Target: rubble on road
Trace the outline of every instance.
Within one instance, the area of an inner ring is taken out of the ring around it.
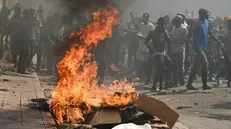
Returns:
[[[13,64],[6,61],[7,60],[0,59],[0,74],[3,73],[5,72],[3,71],[13,71],[14,69],[14,65]]]

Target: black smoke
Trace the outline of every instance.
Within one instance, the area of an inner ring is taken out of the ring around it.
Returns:
[[[66,4],[64,5],[68,6],[69,10],[73,12],[78,12],[79,10],[86,9],[97,10],[99,8],[104,7],[104,6],[109,4],[118,9],[120,10],[118,11],[122,11],[126,9],[129,5],[130,4],[136,0],[62,0],[62,4]]]

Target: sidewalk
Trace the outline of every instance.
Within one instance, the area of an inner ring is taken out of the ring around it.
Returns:
[[[54,122],[49,112],[45,112],[31,108],[31,105],[37,102],[36,100],[45,98],[44,94],[43,94],[41,86],[36,74],[34,73],[31,75],[21,75],[13,73],[8,73],[4,75],[0,75],[0,128],[3,129],[55,129],[52,125]]]

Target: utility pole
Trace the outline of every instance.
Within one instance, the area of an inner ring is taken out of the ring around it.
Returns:
[[[0,58],[4,57],[3,56],[3,52],[4,42],[5,26],[5,21],[6,23],[5,15],[7,15],[7,14],[6,10],[7,12],[6,7],[6,0],[2,0],[2,4],[1,15],[1,20],[0,18],[1,22],[1,29],[0,32],[1,30],[0,44],[1,42],[0,47],[1,47],[0,52]]]

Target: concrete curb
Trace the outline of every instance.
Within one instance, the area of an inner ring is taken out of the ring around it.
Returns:
[[[42,111],[41,112],[43,119],[45,125],[44,125],[46,129],[56,129],[58,128],[54,127],[56,124],[50,112],[46,112]],[[43,91],[42,86],[39,79],[37,75],[37,73],[33,73],[33,74],[37,80],[36,87],[36,91],[38,99],[39,98],[46,98]]]

